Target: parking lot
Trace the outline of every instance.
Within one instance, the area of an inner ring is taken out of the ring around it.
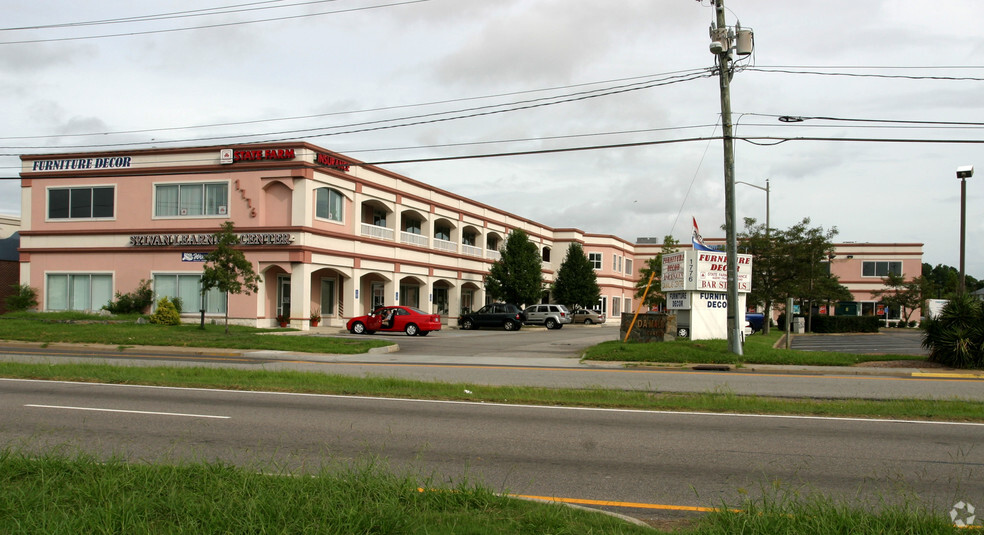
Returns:
[[[922,330],[896,330],[886,329],[879,333],[863,334],[827,334],[795,335],[791,342],[791,349],[807,351],[827,351],[862,354],[891,354],[927,356],[929,351],[921,347]]]
[[[560,329],[551,330],[541,327],[526,326],[517,332],[491,328],[467,331],[448,326],[426,337],[408,336],[402,333],[377,333],[370,336],[398,343],[400,347],[400,358],[411,358],[415,356],[461,356],[466,362],[468,358],[500,358],[515,359],[516,364],[523,364],[523,360],[538,357],[578,359],[584,349],[601,342],[617,339],[619,334],[618,324],[614,323],[603,325],[566,325]],[[347,334],[343,336],[358,336]]]

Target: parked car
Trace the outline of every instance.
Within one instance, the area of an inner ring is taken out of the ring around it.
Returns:
[[[441,330],[440,316],[436,314],[429,314],[415,307],[403,306],[378,307],[369,315],[354,317],[347,322],[346,329],[353,334],[372,334],[378,331],[387,332],[404,332],[410,336],[426,336],[431,332]]]
[[[602,324],[606,322],[606,317],[598,311],[586,309],[575,309],[573,316],[573,323],[594,324]]]
[[[543,325],[548,329],[560,329],[565,324],[573,322],[573,316],[570,312],[564,305],[554,304],[542,304],[538,305],[531,305],[524,310],[526,324],[532,324]]]
[[[475,329],[481,327],[501,327],[508,331],[520,329],[525,319],[523,312],[517,305],[505,303],[491,303],[474,312],[463,314],[459,319],[459,326],[464,330]]]

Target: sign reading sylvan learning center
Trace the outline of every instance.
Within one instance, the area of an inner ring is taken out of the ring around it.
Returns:
[[[727,254],[723,252],[697,251],[688,250],[662,255],[661,288],[663,292],[676,291],[714,291],[723,292],[727,291]],[[752,255],[737,254],[737,288],[739,293],[751,292]]]
[[[219,240],[215,234],[146,234],[144,235],[130,235],[129,240],[129,245],[139,247],[160,247],[197,245],[202,246],[216,246]],[[240,245],[290,245],[293,241],[293,236],[289,233],[242,233],[238,235]]]

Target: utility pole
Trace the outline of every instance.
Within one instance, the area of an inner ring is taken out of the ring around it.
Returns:
[[[731,69],[731,46],[732,38],[726,25],[724,0],[713,0],[716,13],[716,23],[712,28],[711,52],[716,54],[719,72],[724,158],[725,196],[725,213],[727,268],[727,325],[729,350],[736,355],[743,355],[742,338],[743,325],[738,321],[739,311],[737,280],[737,253],[734,162],[733,129],[731,115],[730,89]]]

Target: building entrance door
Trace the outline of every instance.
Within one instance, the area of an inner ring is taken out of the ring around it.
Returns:
[[[277,314],[280,315],[289,316],[291,312],[290,296],[291,294],[291,281],[289,275],[278,275],[278,282],[277,305]]]

